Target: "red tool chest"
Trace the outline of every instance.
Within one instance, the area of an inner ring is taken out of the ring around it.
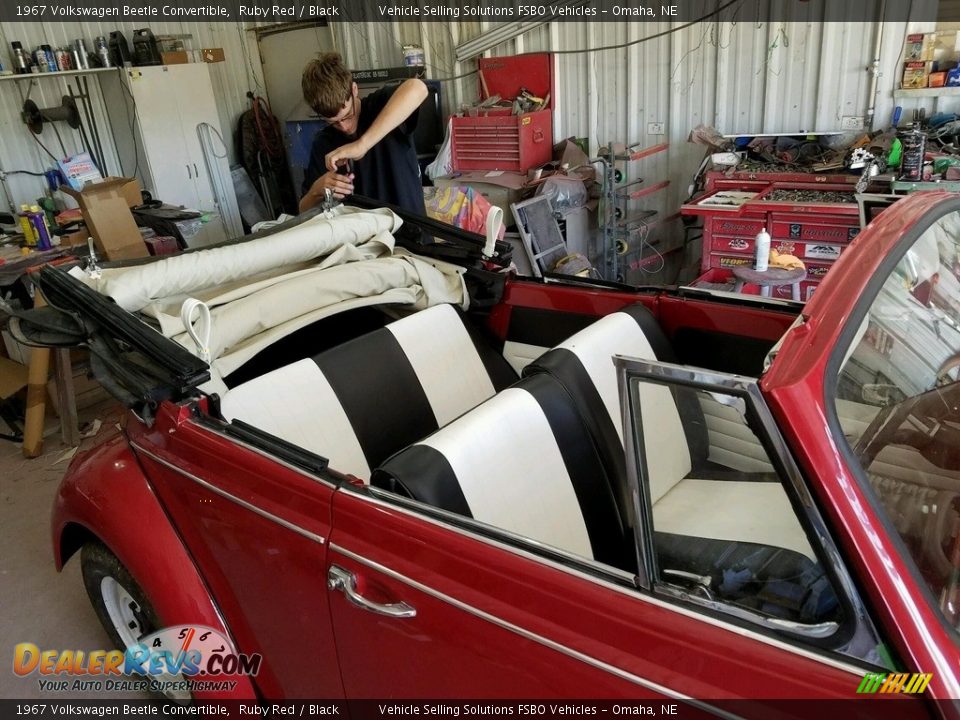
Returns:
[[[744,191],[758,194],[755,199],[745,202],[739,212],[686,207],[681,212],[703,216],[701,275],[691,285],[732,291],[734,279],[730,269],[739,266],[752,266],[755,260],[755,237],[765,227],[771,236],[771,248],[782,254],[794,255],[803,261],[807,269],[807,279],[801,283],[801,299],[808,300],[833,263],[860,231],[858,207],[855,203],[801,203],[771,200],[771,194],[778,189],[810,189],[827,192],[852,192],[857,175],[815,175],[804,173],[733,173],[707,172],[705,186],[708,193],[723,191]],[[791,298],[791,286],[772,288],[773,297]],[[748,285],[743,290],[755,295],[758,288]]]
[[[499,170],[523,172],[552,160],[552,110],[549,102],[545,109],[513,116],[510,108],[477,109],[477,116],[453,117],[451,137],[452,166],[455,171],[484,170]],[[507,101],[517,97],[523,87],[538,97],[553,97],[553,57],[548,52],[521,56],[483,58],[479,60],[478,85],[480,89],[480,100],[496,94]]]

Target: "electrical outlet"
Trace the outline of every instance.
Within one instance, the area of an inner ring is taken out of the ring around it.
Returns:
[[[863,123],[863,118],[859,116],[843,116],[841,122],[841,130],[862,130],[864,126]]]
[[[647,135],[661,135],[665,134],[665,124],[662,122],[652,122],[647,124]]]

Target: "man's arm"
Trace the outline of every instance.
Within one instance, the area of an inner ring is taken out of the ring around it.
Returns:
[[[326,154],[326,169],[333,171],[345,160],[360,160],[375,145],[403,122],[421,105],[428,95],[427,85],[420,79],[412,78],[403,82],[394,92],[375,120],[362,136],[355,141],[340,147]]]

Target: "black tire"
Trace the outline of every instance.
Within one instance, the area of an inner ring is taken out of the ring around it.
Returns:
[[[155,611],[141,588],[118,558],[104,545],[96,540],[85,544],[81,551],[81,568],[85,589],[100,621],[115,646],[119,649],[125,651],[127,646],[115,627],[105,604],[101,588],[103,579],[109,576],[127,590],[139,607],[132,612],[140,623],[140,636],[146,635],[162,628]]]
[[[137,606],[129,608],[138,625],[135,629],[131,627],[131,632],[138,638],[152,633],[163,628],[155,610],[143,590],[123,564],[105,545],[98,541],[90,541],[81,548],[81,568],[84,585],[89,598],[100,621],[115,647],[123,651],[127,649],[127,642],[121,637],[107,608],[102,589],[104,578],[110,578],[121,586]],[[150,691],[152,697],[184,704],[191,701]]]

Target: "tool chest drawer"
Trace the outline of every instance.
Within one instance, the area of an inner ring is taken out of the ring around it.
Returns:
[[[452,163],[454,171],[485,170],[497,170],[525,172],[529,169],[550,162],[552,155],[552,111],[548,109],[517,115],[498,115],[452,117]]]

